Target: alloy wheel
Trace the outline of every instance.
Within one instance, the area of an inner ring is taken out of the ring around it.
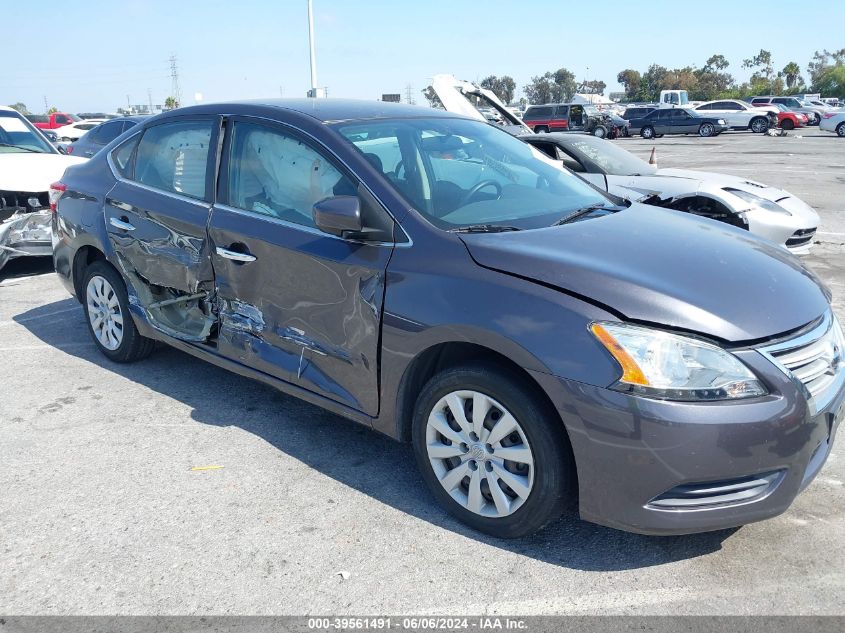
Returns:
[[[532,491],[535,470],[533,453],[521,425],[505,407],[494,399],[477,391],[462,390],[451,392],[439,400],[429,414],[426,427],[426,452],[433,471],[441,485],[454,500],[469,511],[484,517],[499,518],[512,514],[525,503]]]
[[[123,325],[123,316],[116,292],[109,282],[103,276],[95,275],[89,281],[86,291],[87,312],[91,328],[100,344],[108,350],[116,350],[122,343],[124,334]]]
[[[713,135],[714,131],[714,127],[708,123],[706,123],[701,125],[699,132],[700,136],[704,137],[708,137]]]
[[[838,125],[836,129],[836,133],[837,133],[839,137],[845,137],[845,122],[843,122]]]
[[[759,118],[752,121],[752,131],[756,133],[762,133],[767,131],[768,127],[768,123],[763,119]]]

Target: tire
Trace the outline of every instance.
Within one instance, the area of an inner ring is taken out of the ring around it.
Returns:
[[[640,132],[641,137],[647,139],[655,138],[655,134],[654,130],[651,126],[647,126],[642,128]]]
[[[812,121],[807,124],[816,126],[820,125],[821,117],[818,113],[814,113]]]
[[[713,125],[709,123],[703,123],[699,128],[698,134],[702,137],[708,137],[715,136],[715,129]]]
[[[534,128],[534,132],[538,134],[543,133],[548,133],[550,129],[546,126],[537,126]]]
[[[100,351],[110,360],[121,363],[135,362],[149,356],[155,348],[155,341],[142,336],[138,331],[131,317],[125,284],[116,270],[106,262],[101,260],[93,262],[86,270],[83,285],[85,295],[83,303],[89,333]]]
[[[595,137],[602,138],[606,138],[607,136],[607,129],[603,126],[598,126],[593,130],[593,134]]]
[[[534,533],[560,516],[575,496],[575,468],[570,446],[562,423],[557,415],[526,381],[510,370],[480,363],[445,370],[432,377],[422,390],[415,405],[412,427],[413,447],[418,466],[433,495],[445,510],[474,529],[499,538],[517,538]],[[479,435],[474,435],[471,405],[475,402],[484,404],[486,411]],[[451,413],[450,402],[456,404],[465,417],[466,425],[462,427]],[[511,449],[509,455],[521,457],[517,462],[502,458],[505,449]],[[504,437],[493,437],[500,427]]]
[[[845,122],[841,122],[835,129],[837,135],[841,138],[845,138]]]
[[[794,122],[790,119],[784,119],[782,123],[781,124],[781,128],[785,130],[793,130],[795,126]]]
[[[769,123],[767,119],[763,117],[757,117],[752,119],[749,126],[752,132],[757,133],[765,133],[769,127]]]
[[[664,134],[657,134],[653,137],[659,139],[664,137]]]

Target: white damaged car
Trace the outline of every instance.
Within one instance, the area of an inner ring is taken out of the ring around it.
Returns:
[[[7,107],[0,106],[0,270],[11,259],[22,256],[52,256],[51,217],[49,194],[50,185],[60,179],[68,166],[84,162],[85,159],[63,155],[28,121],[16,111]]]
[[[809,253],[819,222],[819,216],[809,205],[788,192],[750,179],[717,173],[678,169],[659,169],[609,141],[584,134],[572,133],[535,134],[508,110],[493,93],[447,75],[436,75],[432,86],[446,110],[486,120],[476,109],[478,105],[497,110],[499,123],[509,131],[550,157],[561,160],[563,165],[600,188],[622,198],[711,218],[742,228],[778,244],[796,254]]]

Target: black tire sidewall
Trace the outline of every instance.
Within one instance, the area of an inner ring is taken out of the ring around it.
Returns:
[[[437,500],[448,512],[474,529],[501,538],[515,538],[534,533],[560,516],[574,496],[574,470],[571,450],[561,419],[527,386],[526,382],[509,370],[479,364],[450,369],[436,375],[426,384],[417,400],[412,425],[412,440],[416,460],[423,477]],[[525,434],[534,457],[534,483],[528,498],[516,512],[501,518],[487,518],[473,513],[454,501],[441,485],[430,464],[426,450],[426,426],[430,410],[444,395],[457,390],[474,390],[485,394],[502,404],[519,422]]]
[[[124,281],[113,267],[105,261],[95,261],[86,269],[82,288],[85,294],[83,298],[83,306],[86,324],[89,334],[101,353],[111,360],[118,362],[129,362],[145,356],[149,353],[145,348],[153,345],[152,341],[141,336],[134,324],[129,308],[128,297]],[[88,311],[87,292],[88,284],[94,276],[103,277],[112,287],[119,303],[123,320],[123,337],[119,346],[114,350],[110,350],[104,347],[93,331]]]

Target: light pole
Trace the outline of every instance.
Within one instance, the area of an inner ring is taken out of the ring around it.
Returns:
[[[315,50],[314,25],[313,12],[313,0],[308,0],[308,15],[309,35],[310,57],[311,87],[307,94],[308,97],[314,98],[325,97],[325,92],[317,87],[316,55]]]

